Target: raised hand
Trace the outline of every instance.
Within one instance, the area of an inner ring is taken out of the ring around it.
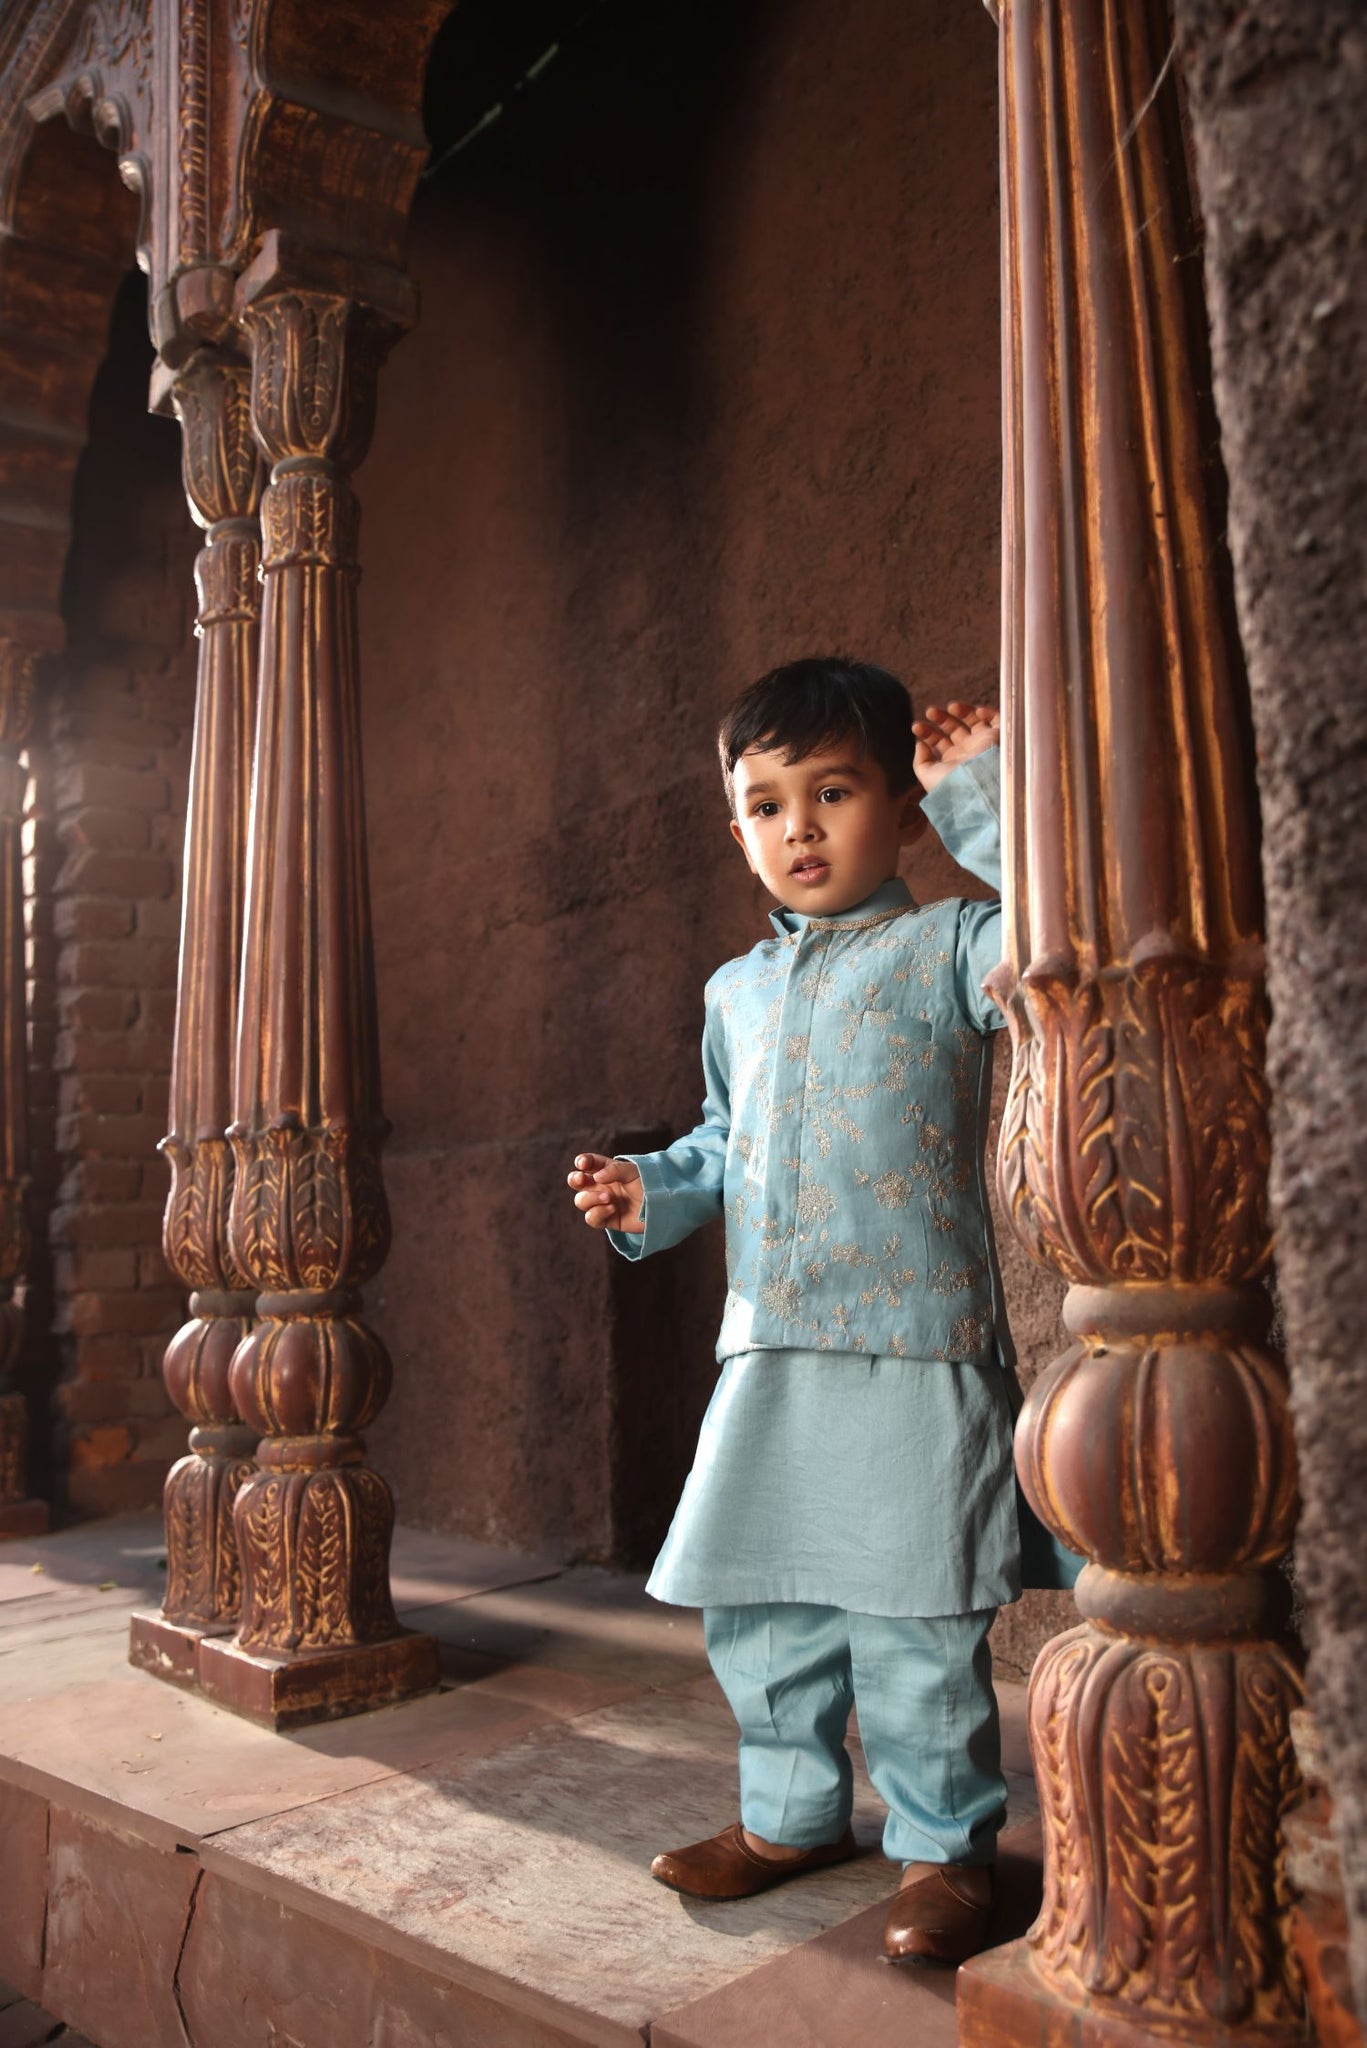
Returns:
[[[581,1154],[576,1157],[573,1170],[568,1176],[568,1186],[575,1190],[574,1201],[590,1228],[614,1229],[633,1234],[643,1234],[644,1189],[637,1168],[627,1161],[594,1154]]]
[[[914,720],[912,728],[917,740],[914,762],[915,775],[927,792],[955,767],[1000,742],[1000,714],[990,707],[953,701],[945,708],[928,705],[923,718]]]

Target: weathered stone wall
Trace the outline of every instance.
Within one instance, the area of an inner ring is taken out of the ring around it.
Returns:
[[[424,318],[386,370],[374,450],[361,474],[363,698],[395,1246],[376,1293],[397,1383],[372,1445],[406,1516],[502,1539],[565,1544],[591,1555],[648,1556],[672,1512],[710,1386],[722,1285],[719,1232],[639,1270],[617,1261],[571,1210],[563,1179],[576,1147],[697,1120],[702,985],[715,966],[764,932],[765,905],[731,842],[711,742],[717,714],[738,688],[777,659],[842,645],[900,668],[919,698],[996,693],[1000,469],[996,36],[987,14],[957,0],[866,0],[850,11],[807,0],[697,6],[614,11],[420,196],[412,247]],[[927,897],[961,885],[948,861],[923,856],[911,881]]]
[[[1273,1091],[1273,1216],[1305,1502],[1297,1559],[1310,1625],[1312,1696],[1321,1725],[1346,1880],[1359,2012],[1367,2013],[1367,1530],[1367,1340],[1362,1274],[1367,1270],[1367,1180],[1362,1163],[1367,1111],[1367,599],[1367,16],[1358,0],[1178,0],[1177,17],[1207,236],[1206,266],[1218,404],[1230,490],[1229,528],[1258,739],[1273,1024],[1268,1062]]]
[[[179,917],[179,880],[193,687],[191,566],[197,544],[179,485],[177,434],[145,413],[149,361],[143,280],[134,277],[117,308],[108,357],[93,395],[89,444],[78,478],[65,594],[69,651],[48,670],[32,764],[28,845],[31,936],[36,1239],[30,1315],[33,1344],[50,1331],[56,1354],[55,1480],[59,1506],[82,1515],[158,1502],[168,1461],[184,1449],[185,1425],[169,1404],[159,1372],[165,1342],[180,1322],[183,1297],[162,1261],[159,1238],[167,1174],[155,1148],[165,1130]]]

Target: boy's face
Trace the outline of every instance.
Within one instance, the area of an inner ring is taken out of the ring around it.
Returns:
[[[915,791],[896,797],[889,792],[884,771],[852,740],[835,740],[804,759],[786,765],[780,752],[753,747],[737,759],[732,779],[736,814],[730,826],[753,872],[784,908],[825,916],[857,905],[897,872],[899,847],[918,836],[925,823]]]

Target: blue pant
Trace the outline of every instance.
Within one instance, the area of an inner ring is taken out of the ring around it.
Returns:
[[[889,1808],[883,1850],[892,1861],[979,1864],[992,1861],[1006,1798],[987,1635],[996,1609],[935,1618],[890,1618],[795,1602],[705,1608],[704,1619],[708,1657],[740,1727],[741,1818],[749,1831],[772,1843],[804,1848],[838,1839],[852,1810],[852,1765],[843,1745],[853,1704],[872,1783]]]

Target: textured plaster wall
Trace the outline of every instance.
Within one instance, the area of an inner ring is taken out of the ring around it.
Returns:
[[[670,1514],[710,1385],[722,1280],[719,1235],[631,1271],[576,1221],[563,1182],[574,1148],[687,1128],[697,1117],[702,984],[711,969],[762,933],[764,904],[729,839],[710,738],[720,708],[775,660],[836,644],[899,667],[919,697],[996,694],[1000,459],[995,33],[985,13],[957,0],[870,0],[839,10],[815,0],[747,2],[606,13],[604,29],[419,196],[411,255],[425,314],[386,372],[376,442],[363,474],[365,733],[395,1248],[376,1293],[397,1385],[371,1443],[409,1518],[508,1540],[562,1544],[593,1556],[647,1554]],[[1015,1272],[1019,1325],[1044,1357],[1056,1346],[1056,1293]],[[963,885],[946,859],[922,856],[910,879],[927,897]]]

